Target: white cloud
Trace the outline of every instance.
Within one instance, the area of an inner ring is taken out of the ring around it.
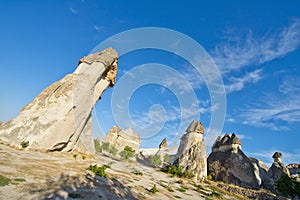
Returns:
[[[262,70],[260,69],[254,70],[256,71],[246,73],[243,77],[235,78],[237,77],[230,77],[229,80],[230,83],[226,84],[225,87],[227,94],[233,92],[242,90],[245,86],[245,84],[250,83],[255,83],[262,79]]]
[[[300,79],[290,78],[286,78],[283,82],[279,87],[279,91],[280,93],[276,96],[270,94],[263,99],[264,105],[255,106],[251,106],[241,111],[242,114],[239,116],[243,119],[243,123],[258,127],[266,127],[270,128],[274,130],[289,130],[289,124],[294,123],[300,123],[300,88],[298,87],[300,84]]]
[[[69,10],[74,14],[78,15],[78,11],[71,7],[69,7]]]
[[[291,164],[294,163],[299,163],[300,159],[300,152],[299,150],[294,152],[288,152],[282,151],[278,149],[266,149],[268,150],[264,150],[256,152],[246,152],[248,156],[260,159],[262,161],[269,167],[272,165],[273,161],[272,155],[276,152],[278,152],[282,153],[282,160],[285,165]]]
[[[251,30],[248,33],[245,38],[236,36],[229,39],[227,43],[218,45],[216,47],[211,54],[214,60],[217,65],[221,70],[225,74],[235,70],[238,70],[244,67],[252,65],[258,65],[286,55],[287,54],[297,49],[300,45],[300,19],[291,19],[289,25],[284,28],[276,33],[270,34],[266,34],[262,37],[254,37]]]

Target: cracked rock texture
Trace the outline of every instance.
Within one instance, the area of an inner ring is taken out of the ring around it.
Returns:
[[[7,122],[0,125],[0,140],[5,143],[17,147],[21,147],[20,144],[24,141],[29,142],[27,149],[47,151],[78,151],[84,153],[95,153],[92,134],[92,117],[91,113],[94,106],[101,96],[105,89],[114,85],[116,77],[118,56],[116,51],[110,47],[100,52],[86,56],[80,60],[77,69],[72,73],[67,75],[60,80],[52,84],[41,92],[33,101],[21,109],[20,114],[15,118]]]

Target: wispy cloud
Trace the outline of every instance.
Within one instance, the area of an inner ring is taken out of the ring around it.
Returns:
[[[270,128],[274,130],[288,130],[290,124],[295,123],[300,123],[300,87],[299,89],[300,82],[300,78],[290,78],[285,79],[279,87],[279,94],[277,95],[270,94],[264,97],[264,105],[260,104],[259,106],[250,106],[246,109],[242,110],[240,116],[243,120],[243,123],[259,127],[266,127]]]
[[[286,165],[293,163],[299,163],[300,159],[300,150],[294,152],[290,152],[282,151],[278,149],[266,149],[268,150],[264,150],[256,152],[246,152],[248,156],[257,158],[264,162],[266,165],[270,167],[272,165],[273,161],[272,155],[276,152],[281,152],[283,156],[282,159],[283,163]]]
[[[228,82],[230,82],[225,85],[225,87],[227,94],[230,93],[242,90],[245,86],[245,84],[250,83],[255,83],[259,81],[262,77],[262,70],[260,69],[254,70],[256,71],[246,73],[243,77],[237,77],[239,78],[234,77],[230,77]]]
[[[78,11],[73,8],[74,7],[69,7],[69,9],[73,14],[78,15]]]
[[[211,53],[217,65],[221,70],[225,74],[235,70],[241,69],[241,68],[253,65],[258,65],[286,55],[287,54],[297,49],[300,45],[300,19],[295,18],[290,20],[290,22],[287,26],[280,30],[275,33],[270,34],[266,34],[261,37],[253,36],[251,29],[245,36],[239,37],[237,36],[229,38],[226,43],[219,44],[215,48]]]

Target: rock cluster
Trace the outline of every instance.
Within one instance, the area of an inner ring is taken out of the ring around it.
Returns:
[[[222,137],[218,137],[216,141],[212,147],[212,152],[208,158],[208,174],[212,176],[215,180],[222,181],[226,183],[231,183],[242,187],[258,189],[261,185],[262,181],[260,177],[261,168],[257,165],[252,164],[259,161],[253,161],[244,154],[241,148],[241,142],[237,136],[233,133],[232,135],[226,134]]]
[[[192,121],[192,122],[187,129],[185,134],[181,137],[181,142],[174,160],[173,164],[183,168],[183,170],[186,170],[191,172],[195,174],[196,181],[197,180],[203,180],[207,175],[207,165],[206,146],[203,139],[204,130],[203,126],[201,122]]]
[[[125,146],[129,146],[133,148],[133,149],[137,151],[139,148],[141,142],[139,134],[134,132],[131,127],[125,130],[123,129],[119,129],[119,127],[117,126],[113,126],[107,134],[103,141],[103,143],[108,143],[113,146],[114,146],[119,150],[123,150]]]
[[[76,70],[71,74],[67,75],[60,80],[54,83],[45,89],[30,103],[23,108],[18,116],[6,123],[1,125],[0,132],[0,140],[10,145],[19,147],[23,141],[28,142],[28,148],[46,151],[71,151],[76,150],[85,153],[95,153],[92,134],[92,117],[91,113],[94,106],[101,96],[105,89],[114,85],[116,77],[118,56],[116,51],[111,48],[108,48],[101,52],[89,55],[81,59]]]
[[[291,176],[295,176],[300,177],[300,164],[294,164],[296,163],[287,165],[287,169],[289,170]]]

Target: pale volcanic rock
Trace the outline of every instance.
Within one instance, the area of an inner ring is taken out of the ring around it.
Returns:
[[[22,109],[17,117],[0,126],[0,140],[10,145],[20,147],[20,143],[24,141],[29,142],[28,149],[33,149],[45,151],[71,151],[75,150],[85,153],[95,153],[93,142],[92,131],[92,118],[91,111],[105,89],[114,85],[117,71],[117,66],[118,56],[116,51],[109,47],[103,51],[93,54],[88,55],[80,60],[77,68],[72,74],[68,74],[60,80],[52,84],[41,92],[36,98]]]
[[[125,146],[127,146],[131,147],[135,150],[137,151],[139,148],[141,142],[139,134],[134,132],[131,127],[125,130],[121,129],[120,130],[118,126],[113,126],[107,134],[103,141],[103,143],[108,143],[112,146],[114,146],[119,150],[123,150]]]
[[[160,144],[159,147],[159,149],[166,148],[167,146],[167,140],[165,137]]]
[[[274,160],[274,161],[267,173],[268,178],[271,178],[274,182],[279,179],[282,175],[285,175],[290,176],[289,170],[285,166],[282,162],[281,157],[282,159],[282,154],[279,152],[275,152],[272,157]]]
[[[203,140],[204,129],[202,123],[200,122],[192,121],[192,122],[187,129],[185,134],[181,137],[181,140],[180,145],[176,154],[175,157],[173,164],[183,168],[184,171],[189,171],[194,173],[195,175],[195,179],[198,180],[203,180],[207,175],[207,165],[206,146]]]

